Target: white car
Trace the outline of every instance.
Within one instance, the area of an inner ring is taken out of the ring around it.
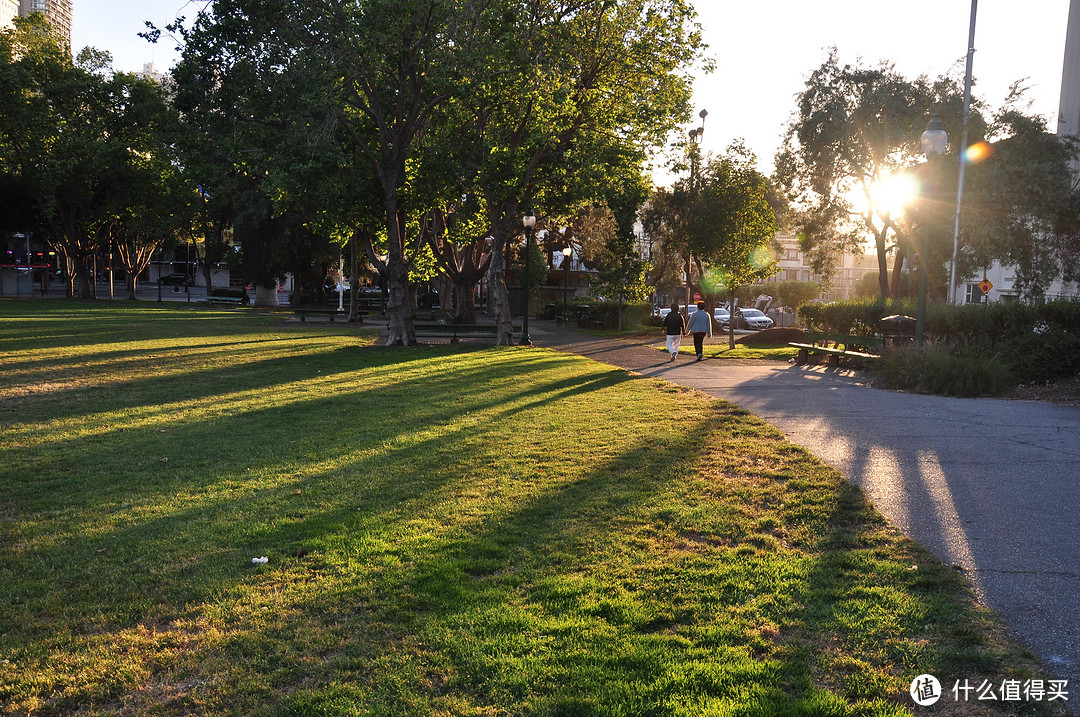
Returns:
[[[748,328],[754,330],[760,330],[772,328],[774,325],[774,321],[758,309],[748,308],[739,309],[738,315],[739,317],[739,325],[744,325]]]

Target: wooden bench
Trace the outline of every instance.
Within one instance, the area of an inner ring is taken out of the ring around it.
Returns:
[[[452,322],[453,315],[449,312],[436,309],[419,309],[414,312],[413,317],[414,321],[435,322],[444,322],[448,324]]]
[[[840,357],[853,357],[865,360],[874,360],[880,358],[884,347],[884,340],[878,337],[859,336],[809,331],[805,333],[806,342],[792,342],[787,345],[800,349],[796,363],[802,364],[806,363],[811,353],[822,353],[829,354],[829,364],[835,366],[838,362]]]
[[[229,306],[242,306],[243,298],[238,297],[216,296],[207,296],[198,302],[208,306],[212,305]]]
[[[348,317],[349,313],[348,307],[342,310],[335,309],[320,309],[298,308],[293,311],[301,322],[306,322],[306,315],[328,316],[330,322],[334,321],[336,316],[341,316]],[[365,312],[358,312],[361,317]]]
[[[461,324],[445,323],[414,323],[414,331],[416,335],[432,335],[439,336],[450,335],[452,344],[458,343],[461,336],[484,336],[497,337],[498,329],[496,325]],[[515,326],[514,332],[520,330]]]

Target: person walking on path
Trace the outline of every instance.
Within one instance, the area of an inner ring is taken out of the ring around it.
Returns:
[[[686,326],[684,318],[679,311],[679,306],[677,302],[673,302],[670,308],[670,311],[664,319],[663,328],[667,341],[667,349],[670,354],[669,362],[674,362],[679,352],[682,336],[686,330]]]
[[[695,349],[697,357],[696,361],[703,361],[703,343],[706,336],[712,338],[712,325],[711,318],[705,310],[705,304],[702,300],[697,303],[697,311],[690,315],[687,327],[687,332],[693,334]]]

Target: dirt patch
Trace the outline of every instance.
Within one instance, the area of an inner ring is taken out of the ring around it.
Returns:
[[[1067,405],[1080,406],[1080,379],[1062,379],[1056,382],[1040,385],[1020,386],[1005,397],[1016,400],[1041,401]]]
[[[736,343],[747,345],[782,345],[792,342],[800,342],[804,340],[804,331],[800,328],[787,327],[785,328],[775,328],[763,330],[755,333],[746,335],[736,340]]]

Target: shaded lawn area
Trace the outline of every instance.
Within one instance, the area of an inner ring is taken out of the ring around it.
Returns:
[[[430,347],[389,350],[353,327],[286,326],[278,316],[151,306],[0,301],[0,593],[0,711],[18,714],[539,715],[894,715],[910,713],[909,684],[920,673],[970,680],[1038,677],[1038,663],[1007,636],[994,616],[976,606],[966,582],[885,524],[853,486],[763,422],[725,402],[576,357],[539,349]],[[985,703],[978,713],[1016,713],[1018,704]],[[1051,714],[1046,705],[1022,703],[1031,714]]]

